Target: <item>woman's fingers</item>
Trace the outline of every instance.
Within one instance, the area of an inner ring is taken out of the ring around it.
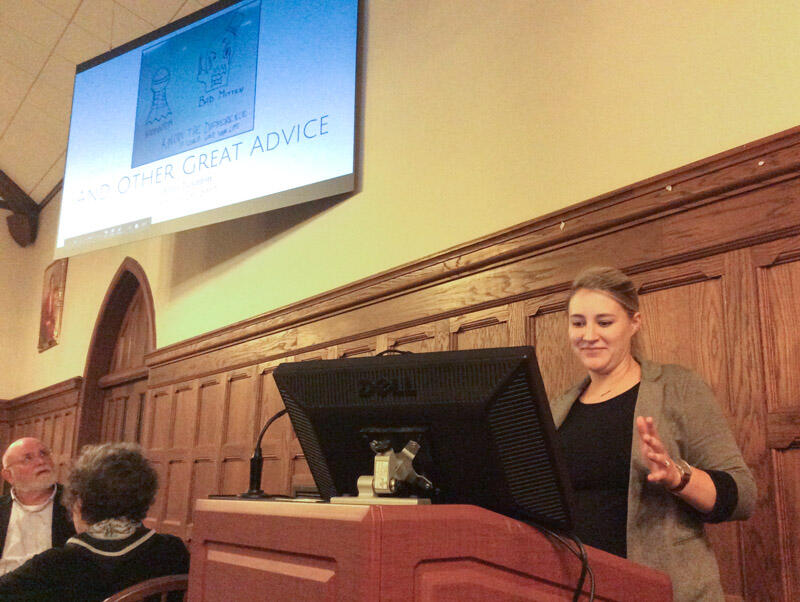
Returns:
[[[637,417],[637,427],[639,430],[642,440],[650,446],[658,453],[666,454],[665,448],[659,436],[652,417]]]
[[[641,416],[637,416],[635,421],[637,430],[641,438],[648,434],[648,430],[645,418]]]
[[[656,483],[669,483],[673,481],[674,464],[658,434],[654,421],[651,417],[644,417],[638,416],[635,421],[640,443],[642,454],[646,461],[649,473],[647,477],[648,481]]]

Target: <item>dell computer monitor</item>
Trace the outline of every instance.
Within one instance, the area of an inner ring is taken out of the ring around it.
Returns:
[[[410,354],[388,354],[375,357],[312,361],[280,364],[273,374],[322,499],[357,494],[357,478],[372,474],[374,454],[369,442],[376,439],[388,440],[398,453],[410,439],[422,445],[413,463],[415,471],[433,482],[433,490],[412,492],[432,498],[432,503],[471,504],[567,533],[572,529],[572,492],[556,440],[555,429],[532,346]]]

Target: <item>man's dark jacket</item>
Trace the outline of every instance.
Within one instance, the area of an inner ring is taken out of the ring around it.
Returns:
[[[63,547],[67,540],[75,534],[75,530],[69,514],[66,508],[62,505],[61,500],[63,489],[61,485],[57,485],[57,491],[53,501],[52,538],[52,547]],[[0,557],[2,557],[6,536],[11,514],[13,501],[10,495],[0,496]]]

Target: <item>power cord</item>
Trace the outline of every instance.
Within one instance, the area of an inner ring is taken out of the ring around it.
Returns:
[[[537,529],[560,542],[567,550],[578,558],[581,562],[581,573],[573,595],[573,602],[578,602],[581,595],[587,574],[588,574],[590,587],[589,596],[589,602],[593,602],[595,595],[595,582],[593,572],[588,562],[588,556],[582,543],[577,536],[573,536],[565,537],[559,534],[539,525],[535,525]],[[573,542],[577,547],[573,547]]]

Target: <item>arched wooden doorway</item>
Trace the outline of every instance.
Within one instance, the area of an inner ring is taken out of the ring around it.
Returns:
[[[150,286],[144,271],[136,261],[128,257],[122,263],[108,289],[96,321],[86,362],[79,415],[79,427],[76,439],[77,449],[86,444],[107,441],[139,441],[141,413],[147,386],[147,370],[144,360],[145,355],[155,349],[156,341],[154,305]]]

